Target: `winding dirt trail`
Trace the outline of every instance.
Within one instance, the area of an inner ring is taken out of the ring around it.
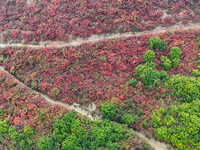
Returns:
[[[155,29],[147,31],[138,32],[134,33],[130,32],[125,33],[109,34],[97,35],[93,35],[90,37],[86,39],[84,39],[78,38],[74,40],[70,40],[69,42],[55,41],[47,41],[39,42],[38,45],[31,45],[19,43],[15,44],[10,43],[6,44],[1,44],[0,42],[0,48],[11,47],[19,47],[26,46],[32,48],[45,48],[45,44],[47,48],[56,48],[54,47],[61,48],[67,46],[78,46],[84,43],[89,43],[87,42],[94,43],[104,40],[102,39],[109,39],[122,38],[126,38],[134,36],[139,36],[147,34],[156,34],[161,33],[174,31],[178,29],[184,30],[193,29],[200,29],[200,22],[198,23],[189,23],[186,25],[184,25],[180,23],[175,24],[175,25],[164,27],[156,27]]]

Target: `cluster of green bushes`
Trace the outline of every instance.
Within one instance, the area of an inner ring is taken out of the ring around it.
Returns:
[[[172,66],[175,67],[177,67],[179,65],[180,61],[180,57],[182,53],[180,49],[181,48],[176,47],[172,47],[170,50],[170,59],[166,56],[162,56],[161,59],[161,64],[164,68],[165,69],[169,70]]]
[[[126,124],[130,126],[137,122],[139,117],[143,114],[143,110],[141,110],[137,112],[135,112],[135,114],[128,113],[124,110],[128,110],[126,109],[129,108],[134,107],[134,104],[127,104],[121,103],[121,104],[117,106],[115,104],[108,102],[106,102],[101,104],[101,108],[100,110],[104,119],[108,119],[116,121],[120,123]],[[144,128],[148,126],[148,122],[147,124],[146,120],[143,120],[142,124]]]
[[[178,47],[172,47],[170,50],[170,60],[167,56],[163,56],[162,55],[161,60],[162,63],[161,63],[164,68],[168,70],[173,66],[173,67],[177,67],[179,64],[180,60],[180,56],[182,52],[181,51]],[[154,50],[159,49],[157,50],[164,51],[166,49],[166,45],[165,40],[160,40],[160,37],[151,37],[149,40],[149,44],[150,48]],[[144,57],[144,61],[153,61],[154,57],[155,59],[155,54],[153,54],[153,52],[149,50],[149,51],[146,52]]]
[[[24,131],[22,132],[18,132],[15,127],[9,127],[9,126],[6,120],[4,120],[0,122],[0,136],[4,136],[4,134],[8,134],[12,142],[13,141],[17,143],[17,147],[23,149],[31,149],[32,147],[33,141],[32,139],[34,132],[33,128],[30,127],[30,125],[28,125],[24,127]]]
[[[155,134],[160,140],[164,140],[173,145],[179,148],[179,149],[188,150],[200,149],[200,101],[198,100],[199,101],[194,101],[190,103],[183,103],[182,105],[176,106],[174,105],[168,108],[164,108],[162,107],[157,111],[152,113],[152,117],[151,121],[154,127],[154,130]]]
[[[166,141],[172,145],[177,147],[178,149],[191,150],[196,149],[200,149],[200,100],[199,102],[200,96],[200,78],[183,76],[177,75],[172,75],[169,80],[165,82],[163,87],[171,90],[171,95],[176,97],[180,102],[186,102],[176,106],[174,104],[168,108],[164,108],[162,107],[158,110],[152,112],[151,123],[153,124],[155,135],[161,140]],[[180,49],[176,47],[172,47],[170,50],[170,60],[164,56],[161,57],[161,61],[164,68],[167,69],[171,68],[171,66],[175,67],[179,65],[180,57],[182,53]],[[200,60],[198,60],[198,65],[197,69],[192,72],[193,76],[200,76],[200,70],[199,63],[200,65]],[[200,42],[200,35],[197,39],[197,42]],[[200,58],[200,52],[198,55],[198,59]]]
[[[135,72],[136,76],[140,77],[147,88],[152,88],[160,85],[160,79],[164,82],[168,80],[169,78],[166,72],[159,72],[155,70],[156,66],[156,65],[153,61],[155,57],[155,52],[148,50],[144,55],[143,59],[145,63],[146,64],[142,64],[138,65],[135,69]],[[170,59],[166,56],[162,56],[161,59],[161,64],[164,68],[168,70],[173,66],[173,67],[177,67],[179,65],[180,61],[180,57],[182,53],[179,47],[172,47],[170,50]],[[153,37],[149,40],[150,46],[151,48],[155,49],[158,47],[160,39],[159,37]],[[129,81],[130,85],[134,86],[136,84],[136,80],[135,82],[133,79]]]
[[[158,49],[160,51],[164,51],[166,49],[166,45],[165,40],[161,40],[160,37],[151,37],[149,40],[149,44],[151,49],[156,50]]]
[[[75,114],[72,112],[60,119],[57,119],[54,124],[53,129],[53,136],[51,137],[44,137],[40,138],[37,144],[38,149],[41,150],[50,150],[58,148],[60,148],[63,150],[75,150],[96,149],[108,150],[129,149],[130,144],[132,146],[132,140],[135,135],[134,131],[126,127],[106,119],[102,122],[103,121],[96,121],[92,122],[91,120],[81,120],[77,118]],[[114,115],[112,114],[104,113],[109,116],[109,117]],[[114,109],[112,106],[111,107],[108,111]]]
[[[164,85],[165,88],[171,88],[172,90],[171,95],[176,96],[180,101],[185,102],[190,102],[197,99],[200,99],[200,80],[194,77],[190,77],[177,75],[174,75],[170,77],[170,78]]]
[[[140,77],[142,80],[144,84],[147,88],[152,88],[156,86],[159,86],[160,84],[161,79],[162,81],[166,81],[169,77],[168,78],[167,73],[163,72],[159,72],[155,70],[156,66],[155,62],[153,62],[153,61],[155,57],[155,53],[152,51],[150,50],[145,53],[144,58],[146,62],[145,64],[141,64],[139,65],[135,68],[135,72],[136,76]]]

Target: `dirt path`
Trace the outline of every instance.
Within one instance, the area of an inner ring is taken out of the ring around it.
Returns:
[[[132,33],[132,32],[112,34],[94,35],[93,35],[87,39],[84,39],[78,38],[74,40],[70,40],[70,41],[66,43],[61,41],[45,41],[41,42],[37,45],[31,45],[19,43],[17,44],[10,44],[12,43],[6,44],[0,44],[0,48],[11,47],[18,47],[25,46],[33,48],[45,48],[44,44],[45,46],[49,48],[55,48],[55,47],[59,48],[67,46],[78,46],[84,43],[89,43],[87,42],[95,43],[100,41],[104,39],[108,39],[123,38],[127,38],[133,36],[140,36],[146,34],[153,34],[162,33],[168,31],[176,31],[174,30],[179,29],[186,30],[191,28],[194,29],[200,29],[200,23],[190,23],[186,25],[184,25],[180,23],[174,25],[166,27],[156,27],[155,29],[147,31]]]

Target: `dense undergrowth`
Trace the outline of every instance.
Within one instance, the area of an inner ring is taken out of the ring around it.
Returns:
[[[8,70],[27,85],[28,85],[32,88],[45,93],[56,100],[60,100],[64,102],[71,103],[76,102],[81,103],[100,102],[111,99],[117,99],[117,101],[122,102],[131,97],[135,103],[140,103],[148,100],[149,95],[146,92],[144,85],[139,82],[136,85],[137,90],[133,87],[129,85],[128,81],[132,78],[140,79],[135,74],[135,69],[141,64],[153,65],[159,72],[163,71],[167,71],[168,75],[176,74],[187,75],[191,75],[192,70],[197,67],[197,59],[198,47],[195,40],[199,33],[199,31],[188,31],[160,34],[161,40],[166,39],[166,47],[164,51],[155,50],[155,57],[153,63],[147,62],[146,58],[143,59],[145,52],[150,49],[149,44],[149,39],[152,35],[147,35],[140,37],[134,37],[122,40],[118,39],[106,41],[94,44],[89,43],[75,48],[66,47],[62,49],[44,49],[36,50],[29,48],[5,48],[1,50],[1,64]],[[175,58],[170,53],[172,47],[177,47],[181,49],[181,55]],[[136,90],[143,91],[145,91],[138,95]],[[153,98],[155,95],[149,91],[149,93]],[[162,88],[161,86],[158,91],[161,92]],[[145,76],[141,78],[145,80]]]
[[[36,43],[45,40],[51,40],[68,41],[71,36],[76,37],[87,37],[93,34],[111,33],[135,31],[142,31],[152,29],[160,25],[166,26],[181,22],[186,25],[190,21],[196,22],[200,21],[200,2],[196,0],[139,0],[130,1],[126,0],[89,0],[85,1],[81,0],[34,0],[28,5],[26,0],[0,0],[0,30],[2,33],[1,40],[4,42],[23,42],[27,43],[31,42]],[[167,16],[163,17],[164,11],[167,12]]]
[[[166,141],[174,146],[178,147],[179,149],[188,150],[196,150],[200,149],[200,140],[199,138],[200,134],[199,129],[200,131],[200,117],[199,112],[200,108],[200,103],[199,99],[196,101],[194,101],[190,103],[184,103],[180,105],[177,106],[173,105],[168,108],[164,108],[162,106],[158,111],[154,112],[153,112],[151,121],[154,127],[155,136],[159,138],[158,139]]]
[[[39,95],[30,91],[26,88],[19,85],[15,78],[14,78],[5,72],[0,71],[0,137],[0,149],[27,149],[52,150],[56,149],[69,150],[98,149],[110,150],[127,149],[151,149],[146,142],[138,137],[136,133],[125,125],[121,125],[114,122],[107,120],[103,121],[92,121],[81,117],[77,117],[74,113],[68,111],[67,109],[57,106],[48,105],[46,101]]]
[[[58,106],[50,105],[38,94],[32,92],[26,88],[22,87],[18,84],[17,80],[5,72],[0,71],[0,149],[19,149],[20,144],[22,149],[30,147],[35,148],[35,144],[41,136],[47,136],[53,125],[55,118],[61,117],[70,111]],[[31,126],[31,135],[26,136],[26,127],[28,131]]]
[[[115,126],[119,129],[125,128],[120,125],[113,122],[115,121],[121,124],[125,124],[134,129],[139,130],[144,130],[156,136],[159,140],[163,140],[180,149],[188,150],[193,149],[199,149],[199,108],[200,88],[198,70],[199,72],[199,38],[200,30],[188,30],[184,31],[169,32],[157,35],[146,35],[139,37],[133,37],[126,39],[105,40],[98,43],[87,43],[77,47],[67,47],[60,49],[48,49],[48,48],[37,50],[25,47],[17,48],[5,48],[0,50],[0,64],[5,67],[8,71],[29,86],[48,95],[54,99],[69,103],[77,102],[83,105],[90,103],[95,102],[100,109],[105,122],[90,122],[79,119],[74,115],[73,120],[76,125],[65,123],[71,121],[62,121],[66,118],[61,119],[64,115],[57,117],[59,122],[51,125],[51,134],[39,140],[40,141],[37,145],[42,147],[44,142],[55,143],[51,146],[56,148],[56,146],[62,149],[69,149],[69,147],[80,149],[86,147],[93,149],[101,148],[108,149],[122,149],[127,130],[119,131],[123,136],[116,135]],[[14,95],[6,92],[6,88],[2,88],[5,99],[9,99]],[[109,136],[103,132],[113,134],[116,136]],[[80,130],[80,138],[77,132],[76,127]],[[133,142],[124,144],[131,147]],[[120,136],[118,140],[111,138]],[[61,129],[64,125],[68,128]],[[106,125],[106,131],[103,129]],[[87,142],[82,139],[88,139]],[[22,139],[27,143],[26,139]],[[59,126],[60,122],[63,125]],[[105,140],[110,142],[105,143]],[[66,142],[67,140],[72,142]]]

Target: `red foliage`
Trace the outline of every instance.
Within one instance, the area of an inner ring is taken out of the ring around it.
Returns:
[[[9,123],[10,126],[14,125],[21,129],[22,129],[28,124],[32,127],[33,127],[36,132],[41,132],[41,128],[42,129],[44,133],[48,134],[49,130],[49,127],[52,127],[54,121],[54,117],[57,116],[64,116],[69,111],[59,106],[53,106],[48,104],[41,96],[37,94],[32,92],[26,88],[19,85],[15,78],[14,78],[5,72],[0,70],[0,107],[4,112],[4,113],[3,117],[1,114],[0,119],[2,120],[6,119]],[[43,111],[45,120],[41,121],[41,114]]]
[[[68,41],[70,36],[75,37],[88,37],[92,34],[110,33],[136,31],[142,31],[151,29],[161,25],[170,25],[176,22],[182,21],[186,25],[188,21],[199,22],[200,20],[200,2],[190,0],[188,1],[182,0],[176,1],[172,1],[169,3],[165,0],[159,0],[145,1],[139,0],[135,1],[131,0],[122,1],[110,0],[109,2],[106,0],[85,1],[75,0],[56,0],[48,1],[50,0],[37,1],[28,5],[25,0],[0,0],[0,30],[2,33],[2,38],[3,42],[10,41],[20,42],[23,41],[27,43],[32,42],[38,42],[42,40],[53,40]],[[162,22],[162,17],[163,13],[162,9],[165,9],[171,17],[166,17]]]
[[[114,97],[121,101],[132,98],[135,103],[142,103],[145,105],[152,102],[152,99],[139,97],[135,96],[135,88],[128,86],[128,82],[132,77],[137,78],[134,74],[134,70],[137,65],[143,63],[143,56],[145,51],[149,49],[149,44],[148,42],[151,35],[145,35],[140,37],[133,37],[125,39],[117,39],[106,41],[102,41],[97,44],[88,43],[75,48],[66,47],[63,49],[42,49],[38,50],[28,49],[22,51],[20,48],[16,48],[12,49],[8,48],[2,50],[2,54],[7,57],[2,64],[9,71],[13,65],[16,69],[14,71],[15,75],[23,81],[26,85],[32,86],[33,81],[37,81],[35,88],[56,99],[69,103],[78,102],[78,103],[97,102],[99,103],[110,100]],[[182,50],[181,61],[179,66],[175,68],[171,68],[168,72],[169,75],[174,74],[178,74],[189,75],[193,69],[198,65],[196,64],[198,49],[195,39],[200,34],[199,30],[188,31],[178,31],[174,33],[163,33],[158,35],[163,39],[167,39],[166,43],[167,47],[164,52],[156,52],[156,56],[155,61],[157,70],[161,72],[162,68],[160,58],[163,54],[169,57],[171,47],[178,46]],[[55,87],[59,90],[58,95],[52,95],[52,92]],[[143,97],[147,91],[142,85],[142,90],[144,90]],[[9,93],[6,93],[7,97],[9,101]],[[159,93],[163,89],[159,88]],[[138,83],[135,87],[139,87]]]

